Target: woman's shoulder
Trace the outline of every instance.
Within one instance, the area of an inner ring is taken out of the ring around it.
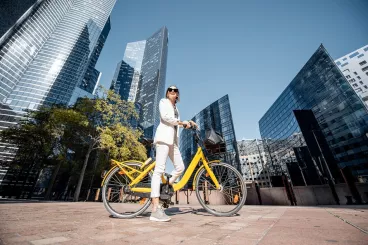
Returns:
[[[160,101],[160,103],[167,103],[169,100],[166,98],[162,98]]]

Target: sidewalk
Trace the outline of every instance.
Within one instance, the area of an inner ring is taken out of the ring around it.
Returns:
[[[167,210],[173,220],[168,223],[155,223],[149,221],[149,212],[138,218],[126,220],[111,218],[101,203],[43,203],[0,203],[0,244],[135,244],[182,244],[199,245],[214,244],[220,245],[245,244],[368,244],[368,206],[304,207],[264,206],[245,206],[236,217],[215,217],[201,210],[200,206],[173,206]]]

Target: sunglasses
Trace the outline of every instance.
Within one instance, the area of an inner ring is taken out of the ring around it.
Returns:
[[[172,91],[176,92],[180,91],[176,88],[174,89],[172,88],[168,88],[168,92],[172,92]]]

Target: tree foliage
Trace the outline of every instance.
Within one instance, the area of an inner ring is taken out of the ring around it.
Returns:
[[[78,179],[73,200],[78,201],[81,188],[88,164],[91,156],[100,155],[91,153],[96,150],[103,152],[108,152],[108,156],[121,161],[129,159],[144,160],[146,156],[146,149],[139,141],[143,131],[131,126],[132,119],[138,121],[138,116],[133,103],[121,100],[119,95],[110,90],[102,90],[102,96],[92,98],[80,98],[72,107],[60,106],[44,107],[36,111],[28,111],[24,119],[15,127],[0,132],[1,141],[13,144],[18,148],[15,160],[9,164],[14,167],[26,164],[33,166],[37,164],[41,169],[51,164],[55,166],[47,192],[46,197],[50,196],[53,185],[61,169],[65,169],[71,176],[77,173]],[[96,164],[90,164],[93,171],[100,168],[96,168]],[[68,185],[73,182],[69,177]]]

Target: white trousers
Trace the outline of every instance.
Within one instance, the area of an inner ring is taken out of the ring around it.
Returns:
[[[165,172],[167,157],[169,156],[174,165],[174,169],[171,173],[172,177],[168,180],[172,184],[183,172],[185,167],[177,144],[169,145],[162,143],[156,143],[156,163],[151,183],[151,197],[160,197],[160,189],[161,175]]]

